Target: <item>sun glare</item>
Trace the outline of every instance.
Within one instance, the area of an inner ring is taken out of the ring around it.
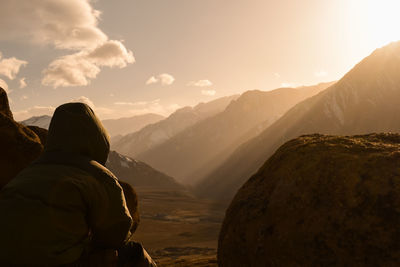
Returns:
[[[363,0],[361,4],[366,6],[365,12],[366,30],[365,28],[368,38],[375,47],[379,47],[391,42],[400,40],[400,0]]]

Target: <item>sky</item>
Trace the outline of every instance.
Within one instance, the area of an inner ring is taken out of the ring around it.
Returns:
[[[322,82],[338,80],[357,63],[377,48],[400,39],[400,16],[396,15],[400,7],[400,2],[396,0],[175,0],[18,0],[0,0],[0,86],[7,89],[15,119],[21,120],[34,116],[52,113],[57,106],[66,102],[77,101],[89,103],[101,119],[125,117],[147,113],[169,114],[181,107],[255,89],[264,90],[315,84]]]

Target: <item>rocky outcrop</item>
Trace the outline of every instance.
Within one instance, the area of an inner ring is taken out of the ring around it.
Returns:
[[[0,168],[1,172],[0,179],[0,189],[11,180],[18,172],[24,168],[41,154],[43,150],[43,146],[37,134],[27,127],[15,121],[9,107],[7,95],[4,89],[0,88],[0,146],[1,150],[0,157]]]
[[[397,266],[400,260],[400,134],[371,134],[362,136],[335,136],[315,135],[303,136],[288,142],[279,149],[239,190],[226,213],[219,240],[218,262],[220,266]]]

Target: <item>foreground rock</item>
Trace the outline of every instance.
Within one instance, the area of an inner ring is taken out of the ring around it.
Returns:
[[[218,261],[221,266],[396,266],[400,259],[400,134],[372,134],[363,136],[341,137],[314,135],[300,137],[283,145],[245,185],[239,190],[226,213],[219,240]]]
[[[34,131],[23,125],[15,121],[9,106],[7,95],[4,89],[0,88],[0,146],[1,150],[0,157],[0,168],[1,172],[0,179],[0,189],[12,179],[18,172],[24,168],[41,154],[43,150],[43,146],[38,135]],[[35,129],[39,132],[41,129]]]

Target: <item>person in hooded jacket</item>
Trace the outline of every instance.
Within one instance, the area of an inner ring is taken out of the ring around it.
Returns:
[[[49,131],[43,154],[39,159],[23,170],[0,191],[0,262],[0,266],[95,266],[90,255],[105,251],[118,251],[118,266],[157,266],[139,243],[128,241],[131,235],[132,219],[128,209],[122,189],[117,179],[105,166],[110,147],[108,134],[90,107],[82,103],[68,103],[58,107],[55,111],[49,127]]]

